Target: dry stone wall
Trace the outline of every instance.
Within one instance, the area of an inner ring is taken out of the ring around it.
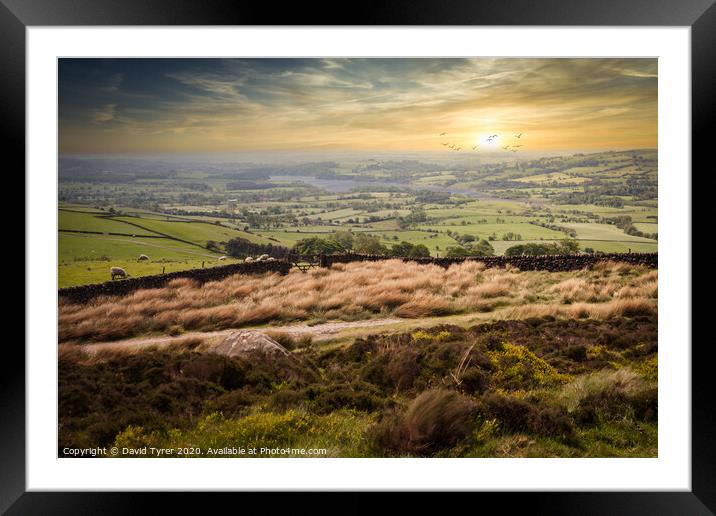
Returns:
[[[487,267],[504,267],[509,264],[522,270],[544,270],[552,272],[560,272],[593,267],[596,263],[609,260],[629,263],[635,265],[641,265],[656,269],[658,265],[658,253],[611,253],[607,254],[545,255],[541,256],[503,256],[481,257],[431,258],[418,258],[412,259],[406,258],[402,260],[422,263],[439,265],[446,268],[453,264],[468,260],[484,262]],[[347,263],[357,261],[372,261],[385,260],[385,256],[363,255],[328,255],[322,257],[323,266],[329,266],[334,263]]]
[[[253,274],[269,272],[275,272],[287,275],[291,267],[290,263],[281,261],[265,262],[242,263],[199,269],[194,269],[157,275],[139,277],[88,285],[59,289],[59,296],[75,303],[84,303],[98,296],[118,296],[125,295],[135,290],[144,289],[160,288],[166,285],[169,281],[179,278],[190,278],[201,283],[218,280],[234,274]]]

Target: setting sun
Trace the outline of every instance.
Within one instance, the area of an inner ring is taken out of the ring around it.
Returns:
[[[477,148],[501,152],[522,131],[529,139],[522,148],[531,152],[558,150],[618,149],[655,147],[657,139],[656,106],[656,60],[648,59],[475,59],[285,59],[61,60],[59,85],[60,151],[65,154],[86,153],[186,152],[294,150],[393,151],[447,152]]]
[[[475,144],[484,150],[495,150],[499,149],[501,138],[500,134],[495,132],[485,132],[478,135],[475,140]]]

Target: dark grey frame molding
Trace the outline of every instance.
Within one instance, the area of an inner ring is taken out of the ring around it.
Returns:
[[[485,0],[364,0],[353,3],[283,3],[229,0],[0,0],[0,127],[5,145],[5,155],[18,171],[25,167],[25,30],[27,26],[98,25],[420,25],[472,26],[476,25],[631,26],[687,26],[692,28],[692,169],[707,173],[714,169],[709,155],[716,109],[716,0]],[[709,358],[712,339],[692,347],[692,492],[451,493],[450,504],[468,504],[478,512],[498,503],[500,512],[517,511],[533,514],[595,514],[704,515],[716,513],[716,420],[712,406],[712,363]],[[205,510],[241,498],[237,511],[266,501],[257,494],[175,493],[92,493],[26,492],[25,435],[25,352],[13,339],[5,339],[3,362],[9,366],[0,378],[0,510],[9,514],[121,514],[141,512],[159,502],[166,513],[175,508]],[[364,512],[384,507],[383,495],[350,493],[348,500],[331,501],[322,493],[320,505],[303,494],[271,495],[266,510],[279,512],[284,504],[291,512],[304,510],[312,512]],[[401,506],[404,511],[428,508],[424,494],[402,495]]]

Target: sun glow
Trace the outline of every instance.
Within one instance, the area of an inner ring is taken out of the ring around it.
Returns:
[[[347,150],[496,151],[524,142],[514,136],[525,132],[524,144],[532,150],[645,148],[656,146],[657,65],[655,59],[295,59],[155,59],[125,60],[62,59],[59,64],[59,144],[62,153],[219,152],[282,150]]]
[[[486,132],[478,135],[475,140],[475,144],[479,146],[479,148],[490,149],[499,149],[500,135],[494,132]]]

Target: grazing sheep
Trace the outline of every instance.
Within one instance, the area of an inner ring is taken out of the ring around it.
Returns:
[[[249,256],[250,257],[246,257],[244,261],[246,263],[253,263],[254,261],[254,259],[253,258]]]
[[[144,261],[149,260],[149,257],[147,255],[143,254],[142,254],[138,257],[138,261]]]
[[[126,272],[123,268],[119,267],[111,267],[110,270],[111,280],[115,280],[115,277],[125,278],[127,277],[127,273]]]
[[[227,259],[227,257],[225,256],[221,256],[217,258],[219,259],[218,260],[222,261]]]

